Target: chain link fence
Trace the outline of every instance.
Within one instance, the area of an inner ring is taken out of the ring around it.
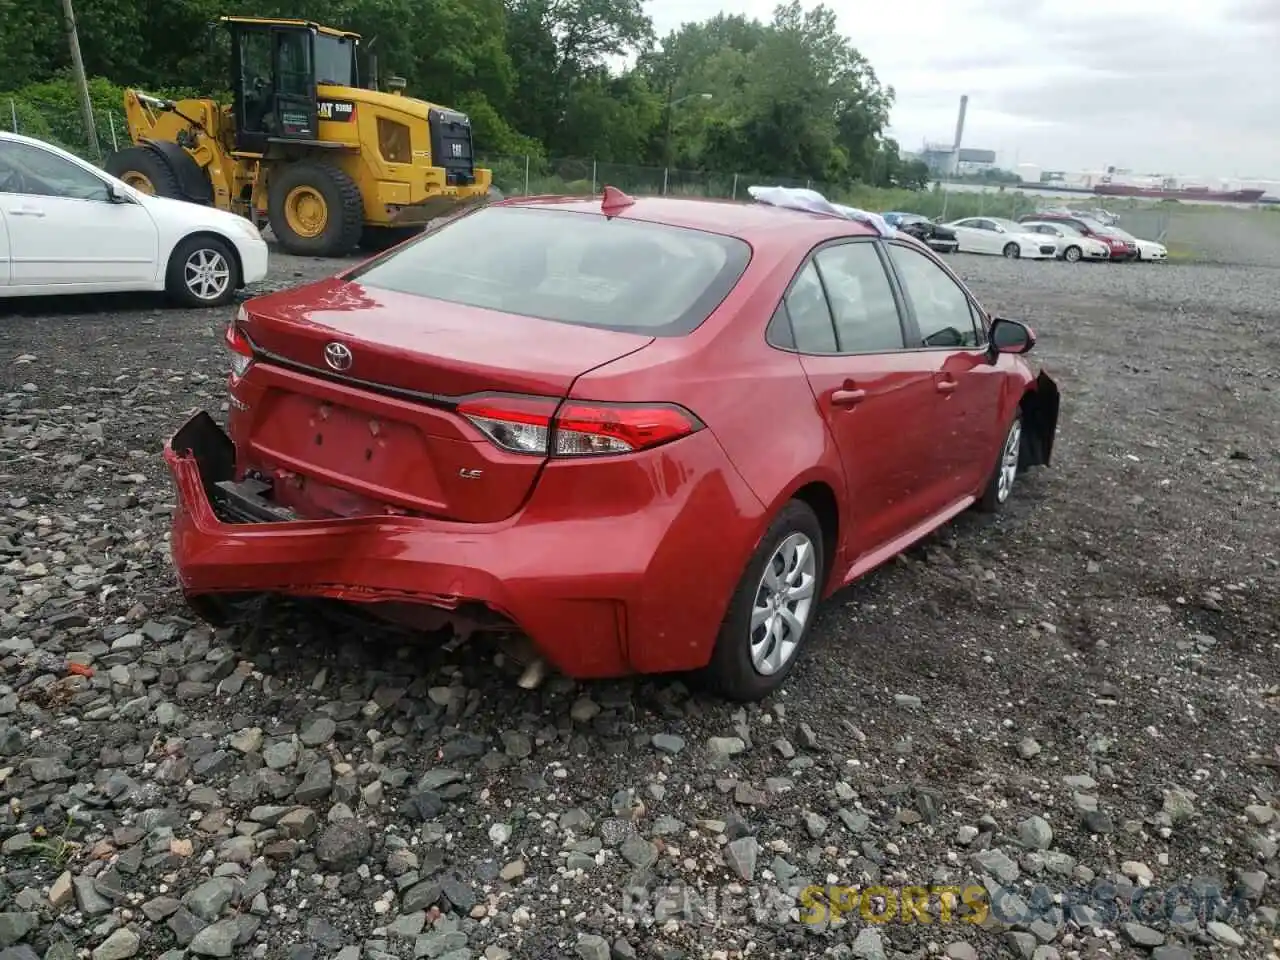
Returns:
[[[123,111],[94,110],[96,145],[85,129],[84,117],[78,105],[72,110],[57,113],[39,108],[27,101],[12,97],[4,97],[0,102],[0,128],[36,138],[56,145],[94,162],[99,162],[112,152],[130,145]]]
[[[832,184],[801,177],[781,177],[744,171],[696,171],[664,167],[600,162],[590,159],[480,154],[477,162],[493,171],[495,185],[507,196],[546,195],[597,195],[608,185],[632,194],[701,197],[740,201],[748,199],[748,188],[757,184],[814,189],[830,200],[877,212],[902,211],[950,220],[978,216],[1014,219],[1050,208],[1107,209],[1119,217],[1120,226],[1136,236],[1166,244],[1171,260],[1280,268],[1280,205],[1250,207],[1108,199],[1079,195],[1053,195],[1006,188],[977,187],[970,184],[934,184],[926,190],[888,189],[855,184]],[[96,110],[97,146],[89,141],[79,109],[49,111],[14,97],[0,97],[0,127],[54,143],[96,163],[130,143],[122,111]]]

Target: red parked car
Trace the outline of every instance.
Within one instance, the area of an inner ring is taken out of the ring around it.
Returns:
[[[1024,215],[1019,218],[1020,223],[1035,222],[1064,223],[1076,228],[1085,236],[1107,245],[1111,260],[1115,262],[1127,262],[1139,259],[1139,251],[1136,243],[1110,232],[1105,225],[1088,216],[1065,213],[1049,212],[1045,213]]]
[[[407,606],[523,631],[550,665],[580,679],[700,669],[730,698],[757,700],[780,686],[813,626],[817,601],[890,558],[967,508],[999,509],[1022,468],[1049,463],[1058,417],[1058,388],[1024,361],[1036,338],[1020,321],[991,319],[953,273],[918,241],[904,235],[883,237],[857,220],[760,204],[630,197],[609,189],[604,199],[529,198],[487,205],[331,279],[250,300],[226,332],[231,358],[229,431],[201,412],[165,445],[179,500],[172,527],[172,552],[183,592],[201,617],[222,623],[236,595],[269,593],[334,598],[398,616]]]

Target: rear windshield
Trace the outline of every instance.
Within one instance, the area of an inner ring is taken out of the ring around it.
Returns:
[[[701,324],[732,289],[750,261],[750,247],[739,239],[695,230],[581,213],[516,207],[489,207],[461,217],[351,274],[348,278],[366,286],[547,320],[659,336],[682,336]]]

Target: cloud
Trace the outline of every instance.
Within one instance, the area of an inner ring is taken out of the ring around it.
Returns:
[[[970,96],[964,141],[967,146],[997,150],[1004,166],[1020,161],[1057,169],[1096,170],[1108,165],[1212,178],[1280,176],[1280,90],[1272,60],[1280,34],[1280,0],[1005,0],[899,0],[886,4],[830,2],[846,35],[868,58],[882,81],[897,90],[890,131],[909,150],[926,141],[950,141],[961,94]],[[722,0],[652,0],[646,5],[661,37],[684,21],[704,19],[724,10],[769,19],[773,0],[741,0],[726,9]]]

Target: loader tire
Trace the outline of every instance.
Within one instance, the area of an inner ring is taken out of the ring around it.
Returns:
[[[301,162],[272,170],[268,193],[268,219],[273,233],[282,247],[290,254],[323,257],[341,257],[350,254],[361,240],[364,216],[363,202],[356,182],[340,169],[323,162]]]
[[[155,196],[177,199],[184,199],[176,174],[164,158],[149,148],[134,146],[117,152],[108,158],[103,167],[110,174],[143,193]]]

